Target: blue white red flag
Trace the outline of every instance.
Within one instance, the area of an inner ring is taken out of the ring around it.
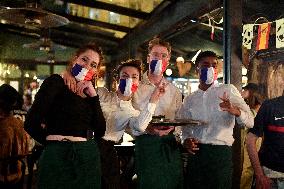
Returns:
[[[119,85],[119,89],[121,93],[125,96],[129,96],[137,90],[138,86],[138,84],[133,83],[132,79],[130,78],[126,79],[120,79]]]
[[[152,60],[150,64],[150,69],[151,73],[156,74],[154,75],[159,75],[165,71],[167,66],[167,62],[163,60]]]
[[[92,70],[89,70],[85,68],[78,64],[75,64],[71,70],[72,75],[79,81],[84,81],[82,80],[88,81],[92,80],[94,73]]]

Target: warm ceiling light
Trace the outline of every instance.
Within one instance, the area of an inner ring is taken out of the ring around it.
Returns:
[[[184,63],[184,58],[180,56],[181,57],[177,57],[176,62],[180,62]]]
[[[171,69],[167,69],[165,73],[166,73],[167,76],[171,76],[172,74],[172,70]]]

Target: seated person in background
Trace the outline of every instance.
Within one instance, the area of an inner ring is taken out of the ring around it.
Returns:
[[[179,113],[180,118],[200,120],[208,123],[207,124],[194,127],[182,127],[182,140],[185,148],[194,155],[190,155],[188,160],[187,173],[185,177],[185,184],[186,188],[195,189],[227,189],[231,188],[232,176],[232,145],[234,141],[233,134],[233,129],[235,125],[235,120],[240,124],[250,128],[253,127],[253,117],[249,107],[244,100],[236,87],[230,84],[219,84],[217,81],[217,55],[211,51],[204,51],[199,54],[196,60],[197,69],[200,79],[199,89],[185,98]]]
[[[22,161],[19,160],[23,159],[28,153],[28,136],[23,127],[23,121],[13,116],[12,111],[16,107],[19,95],[15,89],[9,85],[5,84],[0,86],[0,189],[9,188],[16,188],[17,183],[21,180],[23,171],[22,168]]]
[[[23,98],[24,101],[23,106],[22,108],[26,111],[27,111],[31,108],[32,102],[32,95],[27,93],[27,94],[24,95]]]
[[[284,189],[284,94],[280,97],[264,101],[257,114],[255,118],[254,127],[249,130],[246,141],[248,153],[253,167],[256,179],[256,189]],[[259,137],[263,137],[263,142],[258,154],[257,149],[256,142]]]

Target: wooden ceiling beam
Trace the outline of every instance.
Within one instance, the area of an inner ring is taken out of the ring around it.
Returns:
[[[113,24],[105,22],[94,20],[87,18],[80,17],[71,15],[69,14],[56,12],[52,12],[54,13],[64,17],[68,19],[70,20],[68,21],[76,22],[81,24],[85,24],[89,25],[96,26],[100,27],[114,30],[129,33],[132,29],[128,27],[115,24]]]
[[[102,33],[93,32],[92,30],[88,29],[83,30],[78,28],[79,27],[59,27],[57,28],[52,28],[52,30],[60,31],[69,33],[73,33],[80,34],[84,33],[85,36],[92,37],[100,38],[106,40],[116,42],[118,42],[122,39],[113,36],[105,35],[101,32]]]
[[[109,48],[115,48],[119,45],[118,44],[117,42],[105,40],[99,37],[91,37],[80,34],[74,33],[70,33],[59,31],[52,30],[50,34],[51,41],[52,40],[60,44],[65,45],[71,46],[73,44],[76,46],[74,47],[79,47],[83,45],[92,41],[95,41],[99,46]]]
[[[139,46],[155,36],[156,35],[163,34],[165,37],[167,34],[163,32],[167,31],[170,32],[171,28],[177,25],[181,25],[180,21],[189,20],[192,18],[196,18],[199,16],[203,15],[204,12],[208,12],[222,5],[222,0],[211,0],[209,4],[207,0],[192,0],[190,1],[174,1],[161,12],[157,16],[153,11],[153,16],[148,20],[146,24],[141,24],[126,35],[120,44],[119,48],[120,50],[117,55],[116,59],[119,60],[125,57],[134,57],[137,50]],[[129,48],[131,50],[129,53]]]
[[[92,34],[88,32],[85,31],[80,31],[76,29],[73,30],[72,28],[68,29],[63,29],[63,27],[58,27],[60,28],[52,28],[50,31],[50,38],[56,43],[71,47],[75,47],[76,48],[81,46],[84,42],[86,43],[89,41],[94,41],[98,42],[101,46],[115,47],[119,44],[117,38],[113,38],[108,36],[102,36],[102,34],[98,35]],[[24,27],[6,24],[1,24],[0,22],[0,27],[5,31],[19,35],[33,37],[31,38],[39,39],[42,33],[42,31],[37,29],[28,29]],[[78,41],[78,44],[73,44],[74,41]],[[82,35],[83,32],[85,32],[86,35]],[[60,39],[60,38],[65,40],[57,40]],[[54,40],[56,39],[57,41]]]
[[[142,11],[136,10],[129,8],[124,7],[112,4],[98,1],[90,0],[78,1],[80,0],[64,0],[64,2],[69,3],[73,3],[75,4],[89,7],[94,8],[107,10],[113,12],[124,15],[141,19],[145,20],[149,19],[150,15],[150,13],[147,13]]]

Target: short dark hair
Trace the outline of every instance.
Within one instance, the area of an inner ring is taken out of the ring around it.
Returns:
[[[249,83],[243,87],[242,88],[242,89],[247,90],[249,90],[253,92],[257,92],[259,87],[258,86],[257,84],[253,83]]]
[[[199,64],[199,63],[203,58],[208,57],[213,57],[217,59],[218,57],[215,52],[211,51],[202,51],[197,57],[195,62],[198,64]]]
[[[253,109],[258,105],[261,105],[265,99],[264,96],[259,93],[260,92],[255,91],[253,93],[252,91],[252,95],[251,93],[246,101],[250,108]]]
[[[127,67],[132,67],[136,68],[139,72],[139,77],[141,77],[142,71],[142,61],[138,59],[128,59],[128,60],[121,62],[118,66],[116,70],[117,75],[118,77],[120,73],[122,69],[122,68]]]
[[[21,108],[23,101],[22,96],[18,93],[16,89],[15,89],[11,86],[7,84],[4,84],[0,86],[0,107],[3,111],[3,112],[7,114],[12,110]]]

